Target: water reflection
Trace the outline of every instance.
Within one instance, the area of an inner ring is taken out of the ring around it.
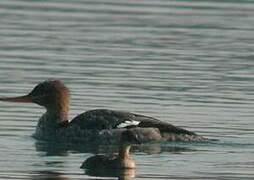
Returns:
[[[105,177],[118,177],[119,180],[128,180],[134,178],[136,174],[136,170],[134,169],[124,169],[114,170],[116,169],[112,170],[106,169],[107,170],[103,169],[94,169],[90,170],[86,169],[85,171],[85,175],[86,174],[90,176]]]
[[[99,145],[93,144],[95,145],[79,144],[80,145],[74,144],[69,144],[57,142],[40,141],[36,141],[35,144],[36,151],[43,152],[45,152],[45,156],[68,156],[68,151],[76,152],[81,153],[86,153],[101,154],[99,153],[108,154],[113,154],[117,152],[118,152],[118,146],[116,145]],[[176,144],[178,143],[171,144],[173,143],[167,143],[163,144],[159,143],[146,143],[148,144],[134,145],[133,144],[131,151],[135,153],[155,154],[159,154],[165,152],[176,153],[189,152],[196,151],[195,146],[193,145],[186,144],[182,143]]]
[[[69,178],[64,177],[62,173],[57,172],[53,171],[38,171],[30,173],[32,174],[31,176],[31,180],[39,180],[37,179],[42,180],[68,180]]]
[[[35,144],[36,151],[45,152],[45,156],[67,156],[68,154],[68,146],[66,145],[53,142],[36,141]]]
[[[44,141],[36,141],[35,143],[36,151],[45,152],[44,156],[67,156],[69,155],[68,151],[75,151],[79,153],[107,154],[113,154],[118,152],[118,146],[99,146],[83,145],[60,143]],[[148,155],[164,153],[179,153],[195,151],[197,150],[188,144],[180,143],[179,144],[175,143],[168,143],[164,144],[158,143],[150,144],[133,145],[131,150],[133,154],[138,154],[140,153]],[[126,180],[133,179],[136,175],[136,169],[111,170],[109,169],[98,169],[84,169],[84,174],[89,176],[104,177],[112,177],[116,178],[120,180]],[[61,173],[45,171],[42,171],[33,175],[33,179],[61,179],[65,179]],[[189,147],[183,147],[187,145]],[[79,168],[78,166],[75,168]]]

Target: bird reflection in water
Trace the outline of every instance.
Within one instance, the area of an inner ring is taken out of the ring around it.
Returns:
[[[103,177],[117,177],[118,179],[119,180],[129,180],[134,178],[136,174],[136,170],[134,169],[116,169],[118,170],[114,169],[85,169],[85,174],[90,176]]]
[[[127,130],[121,134],[120,141],[118,149],[118,155],[109,156],[103,155],[97,155],[90,157],[84,161],[80,168],[82,168],[86,169],[86,174],[98,176],[108,176],[119,177],[119,179],[128,179],[132,177],[135,177],[135,171],[136,163],[131,157],[129,152],[132,144],[140,144],[140,140],[139,142],[137,136],[133,131]]]
[[[69,150],[81,153],[89,153],[98,154],[102,153],[113,154],[119,151],[118,146],[114,145],[108,146],[88,146],[83,144],[77,145],[62,143],[54,143],[46,141],[36,141],[35,145],[36,151],[43,152],[43,156],[69,156]],[[150,144],[132,145],[131,151],[143,155],[147,155],[165,153],[178,153],[180,154],[184,152],[192,152],[197,150],[192,148],[195,147],[188,144],[174,143],[167,143],[163,144],[159,143],[148,143]],[[111,169],[105,169],[96,168],[92,169],[84,169],[85,174],[89,176],[106,177],[112,177],[116,178],[120,180],[126,180],[133,179],[136,175],[136,169],[117,169],[119,170]],[[67,178],[63,176],[63,174],[57,172],[44,171],[36,173],[32,173],[35,174],[32,179],[47,179],[66,180]],[[77,166],[77,167],[81,164],[78,164]]]
[[[90,145],[88,146],[84,144],[76,145],[78,144],[72,145],[74,144],[58,143],[54,142],[54,143],[46,141],[36,141],[35,144],[35,148],[37,152],[43,152],[45,157],[46,156],[68,156],[68,152],[71,151],[71,152],[86,153],[99,154],[104,153],[109,154],[113,154],[118,152],[118,146],[116,145]],[[174,143],[167,143],[163,144],[159,143],[150,143],[148,144],[142,144],[137,146],[137,145],[132,146],[131,151],[136,153],[149,154],[158,154],[166,152],[170,153],[174,153],[191,152],[196,151],[196,149],[194,149],[194,145],[190,146],[190,145]]]
[[[32,172],[31,175],[31,180],[69,180],[69,178],[64,177],[62,173],[57,172],[53,171],[34,171],[36,172]]]

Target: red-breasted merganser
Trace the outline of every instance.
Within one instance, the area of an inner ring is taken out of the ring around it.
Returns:
[[[193,132],[171,125],[170,123],[164,122],[154,118],[146,116],[123,111],[119,111],[103,109],[96,109],[85,112],[75,117],[72,121],[68,121],[69,101],[70,94],[68,89],[60,80],[48,80],[39,84],[28,94],[24,96],[4,98],[0,98],[0,101],[19,102],[32,102],[37,104],[46,108],[46,111],[39,120],[34,137],[43,140],[51,140],[75,143],[78,142],[94,143],[92,142],[107,143],[119,143],[121,133],[127,129],[125,128],[131,129],[135,131],[140,142],[159,141],[203,141],[207,139]]]
[[[130,156],[129,152],[132,144],[140,144],[140,143],[135,133],[135,132],[130,129],[122,132],[119,144],[119,151],[118,155],[114,156],[98,155],[92,156],[85,160],[81,166],[81,168],[92,169],[133,169],[136,167],[135,162]]]

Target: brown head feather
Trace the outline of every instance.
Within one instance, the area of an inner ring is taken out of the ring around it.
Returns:
[[[56,118],[60,118],[62,120],[68,120],[69,104],[70,93],[68,88],[59,80],[49,80],[41,83],[36,86],[29,94],[29,96],[31,96],[33,102],[40,105],[45,107],[49,113],[53,113],[58,116],[60,116]]]

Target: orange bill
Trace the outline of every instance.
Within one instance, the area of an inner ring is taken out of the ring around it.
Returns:
[[[26,96],[12,97],[0,98],[0,101],[15,102],[21,102],[26,103],[33,102],[31,96],[29,95],[24,95]]]

